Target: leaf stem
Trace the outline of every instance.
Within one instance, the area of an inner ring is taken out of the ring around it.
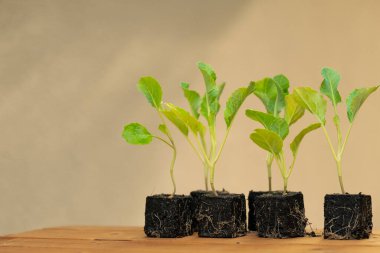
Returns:
[[[175,146],[173,146],[173,157],[171,162],[170,173],[173,186],[173,191],[172,196],[174,196],[176,192],[176,184],[174,176],[174,168],[176,157],[176,155],[177,151]]]
[[[218,160],[224,147],[228,136],[230,132],[231,127],[228,127],[223,140],[221,147],[220,147],[218,152],[213,162],[216,163]]]
[[[272,169],[271,169],[274,157],[272,153],[268,152],[266,162],[267,168],[268,182],[269,192],[273,191],[272,190]]]
[[[344,151],[346,146],[347,141],[350,135],[353,124],[354,123],[350,123],[350,125],[346,134],[342,147],[340,151],[340,157],[342,157]]]
[[[170,147],[173,148],[172,144],[169,143],[169,142],[158,136],[151,136],[153,137],[159,140],[160,140],[165,143]]]
[[[330,138],[326,129],[323,123],[321,123],[321,126],[325,135],[331,150],[335,160],[337,160],[337,156],[336,154]]]
[[[176,185],[174,175],[174,168],[176,157],[177,149],[176,151],[176,146],[173,139],[170,131],[166,124],[165,120],[158,108],[157,112],[161,120],[163,125],[165,125],[166,129],[166,134],[168,137],[170,141],[172,149],[173,149],[173,157],[171,163],[170,170],[170,174],[173,186],[173,191],[172,196],[174,196],[176,192]],[[162,140],[164,141],[163,138]]]

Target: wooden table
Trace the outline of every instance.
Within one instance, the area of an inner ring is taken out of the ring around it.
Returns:
[[[310,252],[348,252],[363,253],[380,252],[380,233],[375,233],[369,240],[351,241],[335,241],[325,240],[320,237],[310,238],[280,239],[269,239],[259,238],[253,233],[249,233],[247,236],[233,239],[219,239],[199,238],[195,235],[190,237],[175,239],[145,238],[142,228],[134,227],[77,227],[63,227],[49,228],[0,237],[0,253],[12,253],[16,252],[39,253],[65,253],[69,252],[82,253],[103,252],[108,253],[131,252],[135,253],[144,252],[182,253],[187,252],[201,253],[250,252],[270,253],[283,252],[301,253]]]

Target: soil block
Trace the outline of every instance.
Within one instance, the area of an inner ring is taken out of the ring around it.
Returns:
[[[174,238],[187,236],[192,234],[192,230],[191,225],[192,221],[191,208],[191,196],[177,195],[173,197],[165,194],[148,196],[146,200],[144,233],[149,237]]]
[[[325,195],[324,210],[324,239],[330,239],[346,240],[353,239],[368,239],[372,231],[372,210],[371,195],[357,194],[331,194]]]
[[[190,192],[190,197],[191,195],[192,199],[191,209],[193,217],[192,218],[192,226],[193,232],[198,232],[198,225],[199,207],[201,195],[202,196],[206,194],[211,194],[212,192],[213,191],[197,190],[195,191]],[[219,191],[216,193],[221,194],[228,194],[228,191],[222,190],[224,191]]]
[[[271,193],[268,191],[250,191],[248,197],[248,205],[249,209],[248,214],[248,230],[252,231],[256,231],[256,219],[255,208],[255,204],[254,202],[257,197],[261,195]]]
[[[305,214],[303,195],[301,192],[288,192],[286,195],[281,192],[272,192],[267,194],[263,194],[257,197],[255,201],[256,227],[259,237],[276,238],[282,238],[305,237],[305,229],[307,221]]]
[[[200,237],[223,238],[233,238],[243,236],[247,234],[246,223],[246,211],[245,194],[220,194],[216,196],[212,194],[205,194],[201,196],[199,208],[198,225],[198,234]]]

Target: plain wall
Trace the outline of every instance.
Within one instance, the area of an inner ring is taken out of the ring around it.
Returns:
[[[310,86],[317,90],[322,80],[320,73],[323,66],[333,67],[341,73],[342,78],[339,88],[344,99],[354,87],[372,86],[380,83],[380,2],[367,0],[274,1],[202,0],[130,1],[0,0],[0,233],[4,234],[44,227],[63,225],[143,225],[145,199],[147,195],[172,191],[168,168],[172,151],[158,141],[144,147],[129,146],[121,137],[122,127],[129,122],[141,122],[156,134],[159,121],[157,115],[136,88],[139,77],[149,75],[156,77],[163,86],[164,100],[188,108],[178,84],[185,80],[195,88],[203,91],[204,84],[195,63],[200,60],[210,63],[215,69],[219,80],[227,83],[222,100],[222,110],[229,94],[237,88],[264,77],[284,73],[294,86]],[[362,108],[353,127],[343,162],[345,189],[351,193],[363,192],[372,195],[375,228],[380,225],[380,172],[378,164],[380,136],[380,91],[371,96]],[[247,194],[250,189],[267,190],[267,183],[265,163],[266,153],[251,142],[248,136],[259,125],[244,117],[245,108],[264,109],[258,99],[252,96],[245,103],[236,119],[216,170],[216,187],[234,192]],[[289,189],[304,192],[307,216],[317,230],[323,228],[323,198],[326,193],[340,192],[334,161],[322,131],[317,131],[304,138],[294,172],[289,181]],[[191,190],[203,188],[202,165],[177,130],[172,127],[179,151],[175,173],[179,193],[188,194]],[[307,114],[291,131],[291,137],[315,119]],[[217,131],[220,143],[226,128],[220,112]],[[278,169],[273,167],[275,189],[282,189],[282,183]],[[348,126],[343,102],[339,107],[345,132]],[[328,113],[328,129],[336,141],[329,104]]]

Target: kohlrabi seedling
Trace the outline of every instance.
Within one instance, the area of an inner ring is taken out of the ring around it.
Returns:
[[[157,128],[168,138],[166,140],[160,137],[152,134],[142,125],[138,123],[131,123],[125,126],[123,131],[122,136],[129,144],[138,145],[144,145],[148,144],[152,142],[153,138],[157,139],[168,145],[172,149],[173,153],[172,159],[170,167],[170,174],[173,186],[172,196],[174,196],[176,192],[176,185],[174,177],[174,166],[176,158],[177,149],[172,136],[169,129],[166,124],[164,116],[165,111],[163,109],[162,104],[162,90],[160,85],[154,78],[150,77],[144,77],[139,80],[138,89],[143,93],[148,101],[151,105],[156,111],[162,123]]]
[[[289,84],[289,80],[285,76],[280,74],[272,78],[265,78],[259,81],[250,83],[253,85],[253,93],[261,100],[264,105],[266,109],[267,113],[275,117],[279,117],[279,115],[282,111],[285,106],[284,100],[284,96],[288,94]],[[268,180],[268,185],[269,191],[272,191],[272,169],[271,169],[274,157],[272,153],[268,152],[266,161]],[[278,85],[280,89],[276,89]],[[300,116],[303,114],[303,109],[302,112]]]
[[[341,97],[338,90],[338,86],[340,79],[340,75],[334,70],[330,68],[323,68],[321,73],[324,79],[320,87],[320,92],[314,90],[308,87],[304,87],[296,88],[294,93],[296,101],[304,108],[314,115],[320,123],[336,163],[340,187],[343,194],[345,193],[345,190],[342,177],[342,158],[351,130],[353,123],[360,108],[370,94],[377,90],[379,86],[355,89],[350,93],[346,100],[347,115],[349,123],[349,127],[344,138],[343,138],[340,120],[337,109],[337,105],[341,102]],[[325,118],[327,103],[323,96],[323,95],[327,96],[331,102],[334,110],[334,115],[333,120],[337,134],[337,148],[335,149],[332,143],[330,136],[327,131],[325,126],[326,122]]]
[[[269,155],[269,159],[267,159],[269,182],[270,184],[270,171],[271,159],[275,159],[278,165],[284,184],[283,190],[286,194],[288,185],[288,180],[293,171],[300,143],[306,134],[320,127],[319,123],[310,125],[301,131],[294,139],[291,143],[290,146],[293,156],[293,160],[289,167],[287,167],[283,150],[284,141],[289,132],[289,127],[304,115],[304,109],[299,105],[296,102],[292,93],[287,95],[288,91],[289,83],[285,77],[281,75],[281,79],[271,78],[266,78],[254,84],[254,92],[258,88],[261,92],[259,97],[264,103],[268,112],[267,113],[246,109],[246,115],[250,118],[262,124],[265,129],[256,129],[250,136],[251,140],[264,150],[268,151]],[[284,107],[285,108],[283,117],[279,114]]]
[[[203,164],[204,168],[204,184],[207,191],[209,182],[213,193],[217,195],[214,184],[214,179],[215,167],[225,144],[231,128],[232,123],[239,109],[244,101],[252,92],[252,85],[235,90],[227,101],[224,113],[224,118],[227,129],[221,144],[218,146],[216,135],[216,118],[220,108],[219,99],[223,91],[225,84],[217,84],[216,80],[217,78],[215,72],[210,65],[200,62],[197,65],[203,76],[206,90],[202,97],[197,91],[189,89],[189,83],[181,83],[184,94],[190,105],[191,113],[181,108],[169,103],[165,103],[163,113],[180,131],[185,137]],[[200,116],[204,117],[207,123],[207,127],[200,122]],[[206,141],[206,134],[208,134],[209,141]]]

